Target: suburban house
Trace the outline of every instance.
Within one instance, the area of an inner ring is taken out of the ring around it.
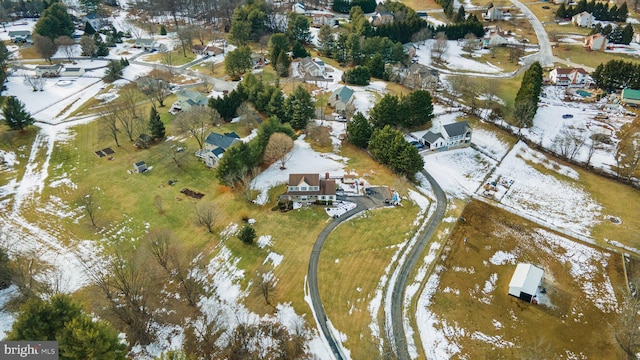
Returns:
[[[35,69],[35,72],[37,76],[46,77],[59,77],[63,67],[61,64],[55,64],[53,65],[37,65]]]
[[[626,88],[622,90],[621,97],[621,102],[625,104],[631,104],[640,105],[640,90],[637,90]]]
[[[587,85],[590,77],[588,73],[582,68],[556,68],[551,71],[549,75],[551,84],[562,86],[575,85]]]
[[[289,179],[287,188],[287,192],[279,197],[280,200],[284,200],[307,203],[307,204],[319,202],[333,203],[336,199],[336,183],[334,179],[329,179],[328,172],[323,179],[319,174],[289,174]]]
[[[201,93],[194,91],[186,89],[180,89],[176,94],[178,98],[178,101],[172,105],[172,110],[177,111],[185,111],[189,110],[193,106],[204,106],[208,105],[208,97]]]
[[[640,33],[634,33],[633,38],[633,42],[640,43]]]
[[[334,15],[330,14],[323,13],[321,14],[314,14],[313,16],[312,25],[315,27],[320,27],[324,25],[327,25],[332,27],[338,24],[337,18]]]
[[[298,70],[299,72],[305,80],[309,79],[320,78],[324,78],[325,72],[324,62],[321,60],[311,59],[309,56],[300,60],[298,64]]]
[[[528,302],[533,302],[535,299],[537,291],[543,277],[544,271],[542,269],[530,264],[522,263],[518,264],[509,284],[509,290],[508,294]]]
[[[335,90],[331,95],[328,100],[329,104],[339,113],[345,113],[348,106],[352,105],[355,99],[354,92],[352,89],[346,86],[342,86],[342,87]]]
[[[456,147],[469,146],[471,142],[472,130],[467,121],[463,121],[461,122],[457,122],[445,125],[438,124],[436,128],[425,133],[419,141],[424,144],[427,149],[431,150],[444,149],[452,147]]]
[[[596,51],[605,51],[606,48],[608,44],[608,39],[603,35],[599,33],[586,37],[584,43],[584,47],[588,48],[589,50]]]
[[[404,50],[410,60],[411,59],[416,55],[417,46],[414,43],[410,42],[403,44],[403,46]]]
[[[510,41],[507,38],[507,34],[499,29],[495,29],[489,31],[482,40],[482,44],[484,48],[488,48],[501,46],[506,44]]]
[[[135,42],[134,47],[139,48],[141,48],[146,51],[150,51],[156,47],[156,42],[154,39],[146,38],[139,38],[135,40]]]
[[[483,14],[483,18],[487,21],[498,21],[503,19],[503,11],[497,7],[494,6],[490,8]]]
[[[25,30],[18,30],[16,31],[9,31],[9,36],[11,41],[15,43],[22,42],[26,42],[30,43],[31,41],[31,31]]]
[[[198,55],[209,56],[215,56],[223,53],[223,50],[215,46],[209,45],[208,46],[202,45],[193,45],[192,49],[194,53]]]
[[[305,14],[306,12],[306,8],[304,4],[300,2],[297,2],[292,5],[292,12],[299,14]]]
[[[579,27],[583,27],[592,28],[594,25],[595,18],[591,13],[584,11],[580,13],[573,16],[571,20],[573,24]]]
[[[419,90],[432,89],[436,88],[439,80],[439,74],[438,70],[429,68],[426,66],[418,63],[414,63],[407,68],[402,75],[401,83],[409,88],[414,90],[419,89]]]
[[[368,20],[371,24],[371,25],[375,27],[375,26],[386,25],[391,23],[394,21],[394,17],[392,13],[384,11],[382,12],[377,12],[370,16],[369,16]]]
[[[257,53],[253,53],[250,55],[253,67],[258,68],[259,68],[266,65],[267,63],[265,56]]]
[[[67,67],[65,66],[63,72],[62,70],[61,76],[70,77],[78,77],[82,76],[85,72],[85,69],[81,67]]]
[[[208,167],[213,167],[217,166],[218,162],[222,157],[225,151],[234,144],[241,141],[238,135],[234,132],[220,134],[212,132],[206,138],[204,142],[205,147],[203,149],[196,151],[196,156],[203,160]]]

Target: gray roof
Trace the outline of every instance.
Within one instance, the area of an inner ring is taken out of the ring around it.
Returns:
[[[219,147],[210,151],[217,157],[220,158],[221,156],[225,151],[225,149]]]
[[[136,45],[137,44],[145,44],[149,45],[155,43],[155,40],[147,38],[139,38],[135,40]]]
[[[208,105],[208,97],[205,95],[196,91],[185,89],[180,89],[177,93],[178,99],[184,101],[192,105],[196,104],[199,105]],[[188,102],[191,101],[192,103]]]
[[[206,137],[205,142],[206,143],[226,150],[228,148],[235,142],[239,139],[238,135],[233,132],[224,134],[224,135],[213,132]]]
[[[31,35],[31,31],[27,30],[17,30],[13,31],[9,31],[9,36],[11,37],[18,36]]]
[[[464,121],[460,122],[459,122],[448,124],[443,126],[444,129],[450,137],[453,137],[463,135],[466,133],[468,128],[470,128],[468,122]]]
[[[441,134],[437,133],[433,133],[432,131],[429,131],[422,136],[422,137],[427,143],[432,144],[440,138],[442,138]]]
[[[135,167],[146,166],[146,163],[144,161],[141,161],[137,162],[133,165],[137,166]]]
[[[352,96],[353,96],[354,92],[353,90],[346,86],[343,86],[342,88],[335,90],[333,94],[338,96],[341,101],[345,103],[347,103]]]

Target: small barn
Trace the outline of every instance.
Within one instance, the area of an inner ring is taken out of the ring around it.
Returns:
[[[520,263],[518,264],[509,284],[509,295],[516,297],[528,302],[531,302],[536,294],[544,273],[543,269],[537,267],[531,264]]]
[[[142,173],[148,170],[146,163],[144,161],[141,161],[134,163],[134,170],[139,173]]]

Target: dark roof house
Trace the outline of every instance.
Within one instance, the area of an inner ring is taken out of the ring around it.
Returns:
[[[471,142],[471,138],[472,130],[466,120],[461,122],[457,122],[445,125],[438,124],[436,128],[425,133],[420,140],[429,150],[458,147],[469,146]]]
[[[329,179],[328,176],[323,178],[318,174],[290,174],[286,193],[280,196],[281,201],[282,200],[294,201],[308,203],[325,202],[332,202],[336,200],[336,183],[334,179]]]
[[[211,132],[204,141],[205,145],[204,149],[199,150],[196,152],[196,156],[202,159],[208,167],[215,167],[220,159],[221,159],[225,151],[235,143],[241,142],[240,137],[234,132],[222,134]]]

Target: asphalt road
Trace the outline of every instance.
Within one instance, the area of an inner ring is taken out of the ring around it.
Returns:
[[[352,216],[360,212],[383,205],[383,201],[385,197],[380,191],[376,191],[371,197],[359,197],[339,198],[339,200],[347,200],[357,204],[356,208],[349,211],[338,218],[333,219],[320,233],[313,247],[309,263],[307,281],[308,288],[312,303],[313,308],[318,324],[336,359],[341,360],[345,358],[341,351],[337,341],[327,326],[327,317],[323,307],[319,293],[317,276],[318,270],[318,262],[321,250],[329,234],[342,222],[348,219]]]
[[[539,61],[542,67],[553,67],[554,64],[553,59],[553,54],[551,44],[546,31],[542,23],[529,8],[519,1],[517,0],[511,0],[513,4],[523,12],[528,18],[532,25],[537,37],[540,49],[537,54],[524,58],[525,63],[532,64],[535,60]]]
[[[437,227],[443,219],[446,207],[446,197],[444,191],[430,174],[425,169],[421,172],[428,180],[436,196],[436,209],[425,230],[420,236],[417,243],[412,250],[407,260],[403,265],[394,285],[391,303],[391,327],[397,356],[399,360],[410,360],[404,327],[403,306],[404,294],[410,274],[414,268],[435,232]]]

